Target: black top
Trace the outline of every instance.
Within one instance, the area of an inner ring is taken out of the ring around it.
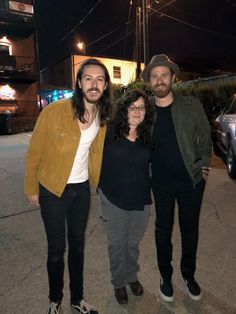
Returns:
[[[156,106],[157,113],[153,133],[153,139],[154,149],[152,155],[152,180],[153,184],[158,184],[159,188],[173,188],[180,187],[185,188],[192,186],[192,181],[190,176],[185,166],[178,144],[175,130],[171,113],[171,105],[165,107],[160,107]]]
[[[108,200],[116,206],[125,210],[135,210],[139,211],[144,210],[144,205],[151,203],[151,191],[149,170],[150,152],[149,150],[141,141],[137,140],[133,142],[124,137],[119,140],[114,140],[114,122],[109,128],[106,135],[103,157],[103,159],[99,186]]]

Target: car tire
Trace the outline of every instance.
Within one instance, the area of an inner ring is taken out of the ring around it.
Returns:
[[[227,170],[228,174],[231,178],[236,179],[236,156],[235,154],[231,143],[229,143],[227,152],[226,161]]]

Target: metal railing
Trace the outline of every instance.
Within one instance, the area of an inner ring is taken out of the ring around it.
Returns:
[[[25,73],[29,73],[34,74],[38,73],[37,63],[35,59],[36,58],[21,56],[10,56],[11,58],[11,62],[1,62],[1,55],[0,57],[0,72],[4,72]]]

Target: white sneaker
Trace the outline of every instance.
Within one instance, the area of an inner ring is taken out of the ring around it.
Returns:
[[[167,302],[173,302],[174,300],[174,295],[173,288],[171,280],[166,280],[161,277],[160,278],[160,287],[159,292],[161,299]]]
[[[98,312],[94,306],[88,303],[84,300],[83,299],[79,302],[81,303],[78,305],[71,304],[71,310],[72,314],[98,314]]]
[[[60,314],[64,313],[62,311],[61,302],[56,303],[54,302],[50,302],[48,312],[47,310],[47,314]]]
[[[183,278],[184,284],[185,282],[187,292],[189,296],[192,300],[197,301],[201,300],[202,296],[202,294],[201,289],[199,285],[194,278],[190,280],[187,280]]]

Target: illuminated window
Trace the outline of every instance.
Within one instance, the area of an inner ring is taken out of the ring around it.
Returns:
[[[117,66],[113,66],[113,77],[116,79],[121,79],[121,68]]]

